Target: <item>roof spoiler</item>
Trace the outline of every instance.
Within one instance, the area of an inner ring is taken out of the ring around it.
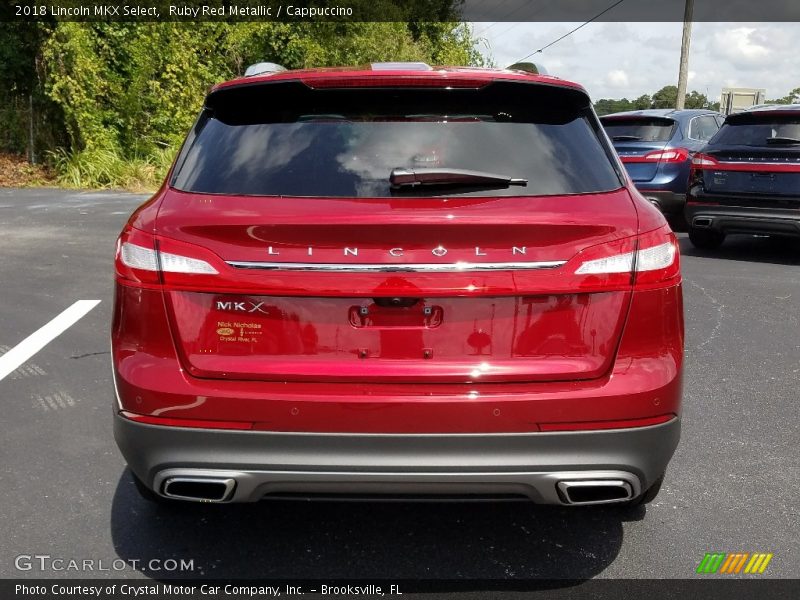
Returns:
[[[548,71],[543,65],[531,62],[517,62],[507,67],[508,70],[515,70],[540,75],[549,75]]]

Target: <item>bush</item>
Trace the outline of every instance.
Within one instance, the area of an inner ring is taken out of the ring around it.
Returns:
[[[121,188],[134,191],[148,191],[156,189],[164,181],[175,152],[170,149],[160,150],[146,156],[123,157],[117,151],[106,149],[96,149],[73,152],[59,149],[50,154],[58,183],[63,186],[77,188]]]

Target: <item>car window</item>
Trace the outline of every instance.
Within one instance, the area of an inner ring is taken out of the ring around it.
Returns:
[[[654,117],[620,118],[614,117],[602,120],[604,128],[611,139],[615,141],[644,141],[648,142],[659,141],[665,142],[670,140],[677,124],[673,119]]]
[[[717,145],[739,145],[767,147],[771,145],[770,139],[779,138],[800,139],[800,115],[744,115],[737,118],[729,119],[710,143]]]
[[[610,152],[599,135],[599,125],[587,103],[584,107],[580,99],[536,86],[513,84],[507,89],[458,90],[453,95],[444,90],[377,89],[341,90],[275,89],[270,101],[239,97],[236,102],[212,102],[199,121],[182,157],[172,184],[182,191],[220,194],[349,197],[384,197],[400,195],[556,195],[608,191],[622,186]],[[527,186],[448,189],[429,187],[409,191],[392,189],[388,178],[394,168],[416,169],[433,167],[475,170],[528,180]]]
[[[698,140],[707,141],[711,139],[716,134],[719,129],[719,125],[714,117],[710,115],[696,117],[691,120],[690,124],[688,137]]]

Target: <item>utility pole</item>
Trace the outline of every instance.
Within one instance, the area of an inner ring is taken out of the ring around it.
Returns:
[[[679,74],[676,104],[675,108],[679,110],[684,109],[688,75],[688,65],[690,46],[693,8],[693,0],[686,0],[685,6],[680,61]]]

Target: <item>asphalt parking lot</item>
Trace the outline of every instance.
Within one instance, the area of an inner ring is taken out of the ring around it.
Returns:
[[[95,577],[170,577],[146,565],[153,559],[193,559],[194,570],[173,575],[216,578],[380,578],[384,579],[691,578],[705,552],[774,552],[774,557],[763,577],[790,578],[800,574],[800,383],[800,243],[753,237],[730,238],[719,252],[696,253],[681,233],[687,334],[683,437],[659,498],[645,509],[571,509],[518,504],[282,503],[230,506],[187,505],[181,509],[160,509],[140,499],[113,440],[111,426],[112,389],[108,342],[111,315],[114,240],[124,221],[144,197],[132,194],[0,189],[0,355],[78,300],[100,300],[99,304],[0,383],[3,430],[0,439],[2,505],[0,577],[83,577],[85,572],[17,569],[15,556],[40,554],[80,560],[141,562],[145,571],[130,569],[92,572]]]

